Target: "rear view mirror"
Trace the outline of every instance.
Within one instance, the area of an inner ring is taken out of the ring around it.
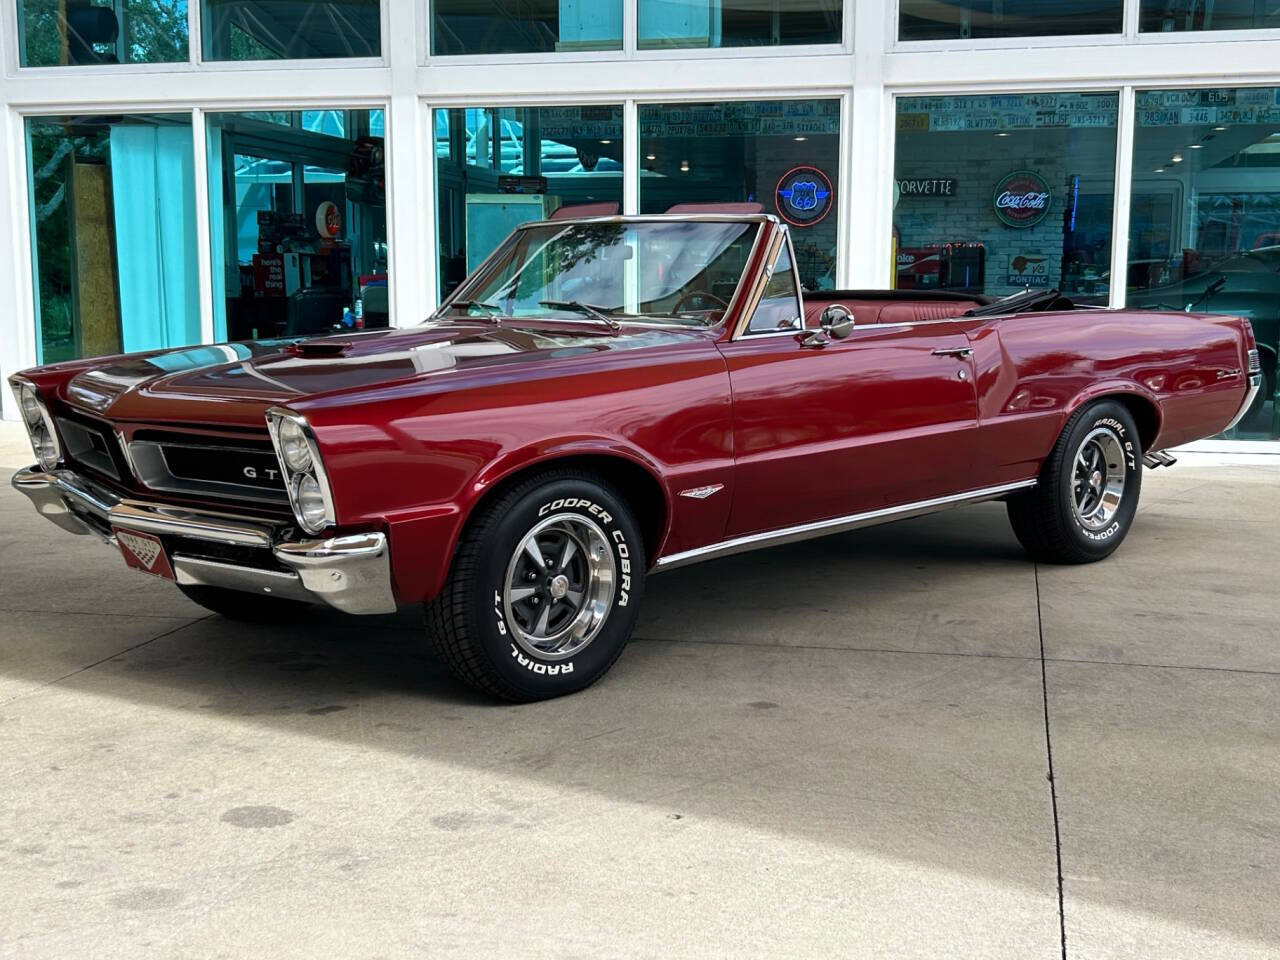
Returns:
[[[855,320],[850,310],[840,304],[833,304],[826,307],[820,315],[820,325],[823,331],[830,337],[834,339],[844,339],[851,334],[855,326]]]

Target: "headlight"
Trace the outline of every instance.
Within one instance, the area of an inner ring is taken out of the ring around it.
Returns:
[[[266,415],[267,424],[284,475],[289,499],[297,522],[307,533],[316,534],[337,523],[327,478],[313,434],[302,416],[282,408],[271,408]]]
[[[303,474],[298,476],[295,488],[295,508],[298,519],[304,527],[313,532],[322,529],[326,524],[326,506],[324,496],[319,484],[315,477],[309,474]]]
[[[10,383],[14,390],[33,451],[41,467],[48,472],[54,470],[61,459],[61,453],[52,420],[34,385],[22,379],[11,379]]]
[[[53,470],[57,465],[60,458],[57,446],[46,426],[42,422],[32,427],[30,436],[33,450],[44,470]]]
[[[34,387],[23,383],[19,389],[20,406],[24,418],[29,427],[33,427],[40,422],[42,414],[40,402]]]
[[[289,470],[298,473],[309,471],[312,465],[312,459],[306,435],[301,427],[296,421],[289,419],[281,419],[278,432],[281,457]]]

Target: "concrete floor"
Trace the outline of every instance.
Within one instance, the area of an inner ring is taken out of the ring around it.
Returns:
[[[1149,474],[1138,526],[1115,558],[1086,568],[1036,568],[1021,555],[997,504],[703,565],[653,579],[638,636],[607,679],[582,695],[528,707],[497,706],[457,687],[422,648],[416,613],[365,621],[323,615],[288,628],[242,627],[205,614],[169,586],[128,570],[106,547],[56,531],[6,487],[0,494],[0,952],[5,957],[874,957],[1058,958],[1077,958],[1280,957],[1280,537],[1280,471],[1262,467],[1181,467]]]

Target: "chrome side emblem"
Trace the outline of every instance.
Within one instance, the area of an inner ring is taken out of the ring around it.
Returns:
[[[688,489],[680,492],[679,496],[700,500],[704,500],[723,489],[724,484],[714,484]]]

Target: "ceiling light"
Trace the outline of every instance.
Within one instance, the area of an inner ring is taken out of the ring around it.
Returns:
[[[1223,132],[1228,128],[1225,126],[1219,125],[1221,126],[1216,126],[1212,129],[1216,132]]]
[[[683,160],[680,165],[681,172],[689,172],[690,167],[688,160]]]
[[[612,139],[601,139],[599,142],[602,144],[607,145],[612,143]]]
[[[997,137],[1008,137],[1010,133],[1004,132],[999,132],[994,135]]]
[[[1183,157],[1179,154],[1176,153],[1170,158],[1170,162],[1174,163],[1178,163],[1183,162]]]
[[[792,139],[796,142],[803,142],[807,140],[807,136],[796,136]]]
[[[1203,148],[1203,144],[1193,144],[1189,145],[1189,149],[1193,149],[1194,150]]]
[[[647,154],[646,156],[646,160],[648,161],[652,161],[656,160],[656,155],[652,154]]]
[[[1161,168],[1156,168],[1153,173],[1160,174],[1166,171],[1165,170],[1162,166]]]

